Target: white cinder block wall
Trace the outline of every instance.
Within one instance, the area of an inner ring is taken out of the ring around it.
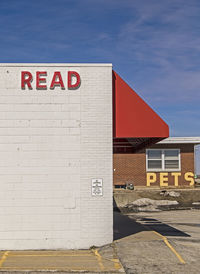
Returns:
[[[88,248],[93,245],[98,246],[111,242],[113,235],[112,196],[112,66],[108,64],[0,64],[0,218],[0,249],[69,249]],[[67,90],[67,72],[70,70],[78,72],[81,78],[81,86],[75,90]],[[47,90],[36,90],[36,71],[47,71]],[[91,179],[103,179],[103,196],[91,196]],[[21,88],[21,71],[29,71],[33,74],[32,90]],[[58,85],[54,90],[49,89],[54,71],[60,71],[66,90],[62,90]]]

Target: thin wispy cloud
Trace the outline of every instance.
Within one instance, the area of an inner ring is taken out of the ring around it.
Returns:
[[[200,93],[196,90],[200,85],[199,73],[200,71],[200,61],[198,57],[200,53],[200,42],[199,29],[197,25],[199,22],[200,6],[194,4],[194,1],[186,5],[187,1],[181,1],[182,5],[180,5],[180,1],[141,1],[144,5],[138,4],[132,5],[136,16],[121,28],[117,45],[118,52],[124,50],[129,53],[131,60],[143,67],[150,77],[145,77],[146,81],[141,85],[140,80],[138,86],[144,90],[144,94],[148,97],[149,88],[154,90],[154,93],[160,102],[162,90],[163,92],[163,100],[172,101],[171,95],[181,95],[179,100],[191,100],[194,95],[200,99]],[[147,80],[150,84],[147,86]]]
[[[199,124],[200,82],[200,38],[199,34],[200,22],[200,0],[128,0],[124,1],[118,0],[42,0],[29,1],[25,0],[0,0],[0,34],[2,38],[0,45],[0,62],[112,62],[116,71],[166,120],[170,127],[173,135],[186,134],[200,135]],[[183,121],[187,121],[187,131]]]

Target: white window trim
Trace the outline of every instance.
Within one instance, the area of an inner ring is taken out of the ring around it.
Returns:
[[[149,172],[151,171],[156,172],[160,172],[165,171],[170,172],[177,171],[181,171],[181,156],[180,149],[174,149],[175,148],[171,149],[146,149],[146,171]],[[178,152],[179,168],[177,169],[168,169],[164,168],[164,151],[166,151],[167,150],[176,150],[176,151],[178,150],[179,154]],[[162,168],[158,169],[154,168],[148,168],[148,151],[150,150],[161,150],[162,156],[161,155],[162,164]]]

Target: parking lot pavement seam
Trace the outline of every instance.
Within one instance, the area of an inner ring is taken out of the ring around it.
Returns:
[[[115,244],[114,241],[111,245],[113,249],[113,253],[115,258],[111,260],[116,263],[114,265],[115,269],[119,269],[118,270],[122,268],[123,269],[122,263],[121,265],[119,258],[118,260],[118,258],[117,249]]]
[[[166,237],[155,231],[153,231],[153,232],[162,238],[164,242],[176,256],[182,264],[186,264],[186,263],[179,253],[174,249],[174,248],[169,242],[167,238],[168,237]]]
[[[104,271],[105,269],[105,268],[102,261],[102,256],[99,254],[98,249],[92,249],[92,250],[97,258],[98,263],[101,270]]]
[[[102,257],[98,251],[98,249],[94,249],[92,250],[97,258],[100,268],[102,271],[106,271],[107,270],[104,265],[103,262],[103,260],[109,261],[113,263],[114,264],[114,268],[117,270],[123,270],[123,268],[118,258],[117,257],[116,251],[114,247],[113,246],[112,244],[113,252],[115,258],[112,259],[104,257],[103,255]]]
[[[7,258],[10,251],[5,251],[3,254],[2,258],[0,260],[0,269]]]

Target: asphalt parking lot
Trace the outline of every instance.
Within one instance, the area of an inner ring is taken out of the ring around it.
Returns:
[[[125,216],[119,212],[114,212],[114,242],[110,245],[104,246],[99,248],[95,247],[89,250],[44,251],[0,251],[0,273],[53,273],[126,273],[130,274],[157,273],[173,273],[177,274],[187,273],[194,274],[199,273],[200,265],[199,255],[200,253],[200,210],[179,210],[177,211],[167,211],[152,213],[136,213]]]
[[[194,274],[199,273],[200,265],[200,261],[199,257],[200,253],[200,210],[179,210],[177,211],[168,211],[152,213],[136,213],[123,216],[119,214],[115,217],[116,227],[120,227],[121,230],[115,230],[116,244],[119,257],[125,269],[126,273],[190,273]]]

